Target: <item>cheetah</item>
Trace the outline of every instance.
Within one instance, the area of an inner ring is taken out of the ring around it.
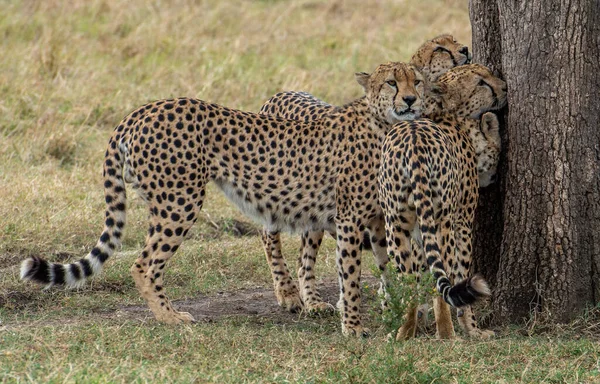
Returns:
[[[337,233],[337,262],[341,296],[343,297],[342,330],[345,335],[365,335],[358,310],[360,303],[361,239],[363,231],[384,220],[377,196],[377,173],[383,139],[394,123],[420,117],[424,87],[422,75],[412,66],[402,63],[387,63],[378,66],[372,75],[357,73],[356,79],[366,92],[366,97],[339,109],[317,121],[303,122],[236,110],[196,99],[184,98],[157,101],[138,108],[123,119],[109,140],[103,167],[106,212],[102,235],[89,254],[79,261],[68,264],[51,263],[39,257],[28,258],[21,264],[21,278],[49,285],[77,286],[90,277],[99,273],[103,265],[120,244],[126,217],[126,183],[130,183],[148,205],[150,223],[143,250],[130,269],[137,288],[158,321],[170,324],[188,323],[194,320],[190,313],[176,311],[167,297],[163,283],[165,266],[182,243],[188,231],[196,221],[205,197],[207,183],[213,181],[243,213],[266,226],[269,231],[326,230]]]
[[[293,312],[303,309],[309,312],[321,312],[333,309],[333,307],[323,301],[315,284],[314,270],[318,251],[324,235],[324,231],[307,231],[302,234],[297,276],[300,289],[300,294],[290,275],[282,253],[279,233],[263,230],[262,238],[266,259],[271,271],[276,299],[281,307]],[[472,58],[468,47],[457,42],[452,35],[444,34],[427,41],[420,46],[412,57],[410,63],[418,69],[425,78],[426,82],[431,83],[450,68],[469,63]],[[287,91],[276,94],[262,106],[260,113],[272,115],[288,119],[305,121],[318,120],[335,110],[335,107],[306,92]],[[378,268],[383,271],[388,261],[384,228],[382,224],[370,234],[365,233],[363,247],[371,246]]]
[[[489,289],[484,279],[477,275],[469,277],[472,230],[480,183],[484,187],[494,179],[500,147],[497,117],[489,111],[501,108],[506,104],[506,83],[495,77],[485,66],[473,64],[453,68],[439,78],[428,101],[434,110],[429,112],[429,118],[395,124],[384,142],[379,179],[380,202],[385,213],[386,236],[390,257],[395,263],[400,273],[418,273],[427,266],[436,280],[436,287],[441,296],[435,299],[434,308],[438,338],[452,338],[454,334],[448,304],[459,309],[459,322],[468,337],[489,337],[492,333],[478,330],[470,305],[478,299],[489,295]],[[406,321],[397,334],[398,340],[414,337],[417,319],[417,303],[412,303],[409,307]],[[424,250],[425,255],[417,258],[411,250],[411,236]]]

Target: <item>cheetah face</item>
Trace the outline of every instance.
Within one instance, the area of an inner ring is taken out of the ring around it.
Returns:
[[[424,77],[430,82],[434,82],[444,73],[454,67],[470,63],[472,56],[467,46],[457,42],[452,35],[444,34],[427,41],[422,45],[418,49],[411,59],[410,63],[420,70]]]
[[[495,179],[501,146],[501,141],[499,131],[499,123],[496,115],[490,112],[485,112],[478,123],[480,129],[472,129],[469,134],[476,153],[479,182],[479,187],[485,187],[493,183]]]
[[[441,76],[437,82],[432,85],[432,93],[437,93],[441,98],[441,104],[445,112],[452,113],[462,117],[467,117],[478,119],[485,112],[499,109],[505,106],[507,101],[507,88],[505,82],[492,74],[490,70],[484,66],[477,64],[470,64],[453,68]]]
[[[385,64],[379,65],[372,74],[362,73],[357,73],[356,78],[360,85],[363,86],[372,114],[378,119],[391,125],[404,120],[413,120],[420,117],[423,103],[424,82],[423,76],[414,66],[396,62],[392,62]]]

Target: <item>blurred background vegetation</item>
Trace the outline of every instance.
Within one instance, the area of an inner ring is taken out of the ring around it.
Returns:
[[[361,90],[352,76],[357,71],[370,71],[381,62],[407,60],[422,42],[441,33],[452,33],[461,42],[470,44],[470,27],[466,0],[426,0],[418,2],[398,0],[278,1],[274,0],[182,1],[33,0],[27,1],[3,1],[0,17],[0,138],[0,256],[0,266],[7,266],[31,253],[84,253],[100,233],[103,210],[101,164],[107,140],[116,124],[132,109],[151,100],[181,96],[195,97],[239,109],[255,111],[272,95],[283,90],[305,90],[333,104],[341,104],[361,95]],[[220,197],[213,194],[205,206],[216,218],[236,215]],[[145,225],[130,225],[125,245],[136,245],[144,238]],[[134,204],[130,219],[144,221],[145,212],[137,212]]]

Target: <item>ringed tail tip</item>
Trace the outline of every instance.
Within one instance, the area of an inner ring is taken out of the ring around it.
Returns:
[[[484,278],[478,274],[477,274],[460,282],[452,287],[444,298],[447,303],[454,307],[461,307],[472,304],[483,298],[491,296],[490,288]]]
[[[33,256],[26,259],[21,263],[20,272],[20,280],[29,280],[45,284],[50,284],[49,263],[45,260],[37,256]]]

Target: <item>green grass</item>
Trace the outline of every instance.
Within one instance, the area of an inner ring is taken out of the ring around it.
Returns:
[[[147,213],[140,199],[129,192],[128,222],[122,250],[107,262],[103,275],[79,290],[41,289],[18,281],[18,263],[27,256],[40,255],[56,261],[75,260],[88,252],[100,233],[104,207],[100,165],[108,138],[116,123],[132,109],[151,100],[179,96],[190,96],[256,112],[265,100],[280,90],[305,90],[333,104],[341,104],[361,95],[352,73],[373,70],[377,64],[391,60],[406,60],[424,40],[448,31],[465,44],[471,41],[466,0],[383,1],[335,0],[192,1],[152,2],[116,0],[68,1],[3,1],[0,23],[0,189],[0,382],[299,382],[599,382],[598,309],[592,310],[569,327],[547,327],[534,322],[523,328],[498,328],[499,338],[489,342],[465,341],[440,342],[426,336],[406,343],[386,343],[386,330],[373,314],[364,319],[374,335],[365,341],[343,338],[337,316],[313,318],[302,315],[287,315],[275,309],[271,313],[221,316],[189,326],[171,327],[158,324],[148,314],[129,275],[129,268],[143,246]],[[177,304],[209,295],[215,304],[221,302],[219,292],[270,292],[271,281],[258,236],[239,236],[235,229],[236,219],[252,225],[211,186],[199,222],[171,262],[165,279],[169,295]],[[316,275],[328,281],[335,279],[335,243],[328,237],[320,254]],[[296,237],[285,235],[283,242],[289,265],[293,267],[299,243]],[[364,270],[369,275],[371,258],[367,252]]]
[[[20,378],[25,381],[54,382],[161,382],[165,381],[184,382],[351,382],[408,382],[412,383],[433,382],[485,383],[502,382],[565,383],[600,381],[598,367],[599,343],[588,340],[573,340],[557,338],[549,342],[547,338],[511,336],[488,342],[442,341],[419,339],[404,343],[387,343],[379,337],[366,340],[346,339],[333,325],[303,323],[283,325],[249,319],[231,319],[214,323],[175,327],[128,321],[100,320],[92,323],[56,326],[23,327],[1,333],[0,374],[9,381]]]

